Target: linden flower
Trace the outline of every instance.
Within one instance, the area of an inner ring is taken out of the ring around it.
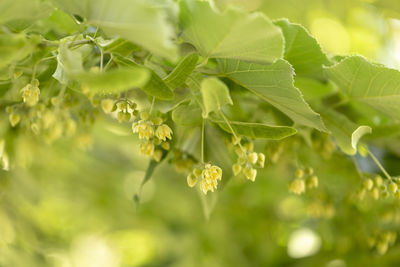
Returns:
[[[205,195],[209,191],[214,192],[214,189],[216,189],[218,184],[218,180],[222,180],[222,170],[220,167],[213,165],[212,167],[211,164],[206,164],[204,170],[203,170],[201,175],[202,179],[200,184],[200,188],[203,192]]]
[[[172,139],[172,132],[171,128],[167,125],[165,124],[161,124],[163,125],[158,126],[156,131],[155,134],[157,137],[158,138],[163,141],[166,141],[167,137],[168,139]]]
[[[21,90],[23,100],[26,105],[30,107],[35,106],[39,100],[40,90],[38,87],[31,84],[28,84],[22,89]]]
[[[145,155],[148,156],[152,156],[154,152],[154,144],[149,142],[145,143],[140,144],[140,152]]]
[[[133,123],[132,125],[132,129],[134,133],[138,133],[140,139],[144,139],[149,140],[154,134],[154,129],[152,123],[148,121],[147,121],[142,120],[137,123]]]
[[[289,183],[288,188],[289,188],[289,192],[300,195],[301,194],[305,192],[305,188],[306,189],[304,180],[297,178],[295,179]]]

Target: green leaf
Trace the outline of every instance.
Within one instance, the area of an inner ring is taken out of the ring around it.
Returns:
[[[375,64],[368,61],[364,58],[360,56],[351,56],[341,61],[335,65],[326,69],[326,73],[331,80],[337,84],[340,89],[350,101],[355,101],[366,104],[383,113],[396,119],[400,120],[400,72],[397,70],[388,68],[381,65]]]
[[[171,100],[175,97],[173,92],[166,84],[155,72],[151,70],[151,76],[148,82],[145,86],[142,87],[143,91],[144,91],[148,94],[162,100]]]
[[[156,1],[144,0],[86,0],[76,1],[54,0],[59,7],[73,15],[76,14],[86,18],[90,24],[99,26],[106,33],[111,36],[117,35],[142,46],[146,49],[157,55],[165,57],[172,60],[176,58],[177,49],[172,40],[175,36],[173,28],[167,17],[168,10],[176,9],[175,4],[171,1],[164,1],[160,3]]]
[[[149,164],[146,170],[145,175],[141,183],[138,191],[133,197],[137,207],[138,207],[140,203],[140,199],[143,187],[151,178],[155,170],[159,163],[153,160],[150,160]]]
[[[202,122],[201,109],[198,105],[192,104],[182,104],[177,107],[177,108],[173,110],[172,115],[172,120],[176,123],[180,125],[187,126],[194,126],[198,125]]]
[[[284,126],[277,126],[269,125],[262,123],[250,123],[246,122],[230,121],[231,126],[235,133],[241,136],[245,136],[250,138],[259,139],[280,140],[284,138],[288,137],[297,133],[296,129],[292,127]],[[228,125],[222,120],[211,120],[216,123],[225,131],[229,133],[232,133]]]
[[[304,77],[302,77],[296,76],[295,83],[295,87],[299,88],[303,95],[305,100],[307,101],[314,100],[318,100],[322,98],[332,94],[336,92],[334,85],[332,82],[328,81],[323,82],[315,79]]]
[[[331,64],[329,60],[314,37],[313,38],[304,27],[298,24],[294,24],[285,19],[284,19],[273,22],[282,29],[283,34],[285,38],[285,53],[284,58],[290,62],[296,71],[296,75],[302,75],[319,79],[323,79],[323,65],[329,65]]]
[[[0,0],[0,23],[4,23],[12,20],[25,19],[23,20],[30,19],[36,19],[47,16],[54,9],[48,4],[43,1],[39,0]]]
[[[175,97],[173,92],[166,84],[153,70],[149,69],[146,69],[149,71],[150,75],[149,81],[142,88],[143,91],[150,95],[162,100],[171,100]],[[118,64],[122,66],[136,68],[140,66],[133,61],[127,58],[123,57],[119,55],[114,55],[114,61]]]
[[[18,61],[26,57],[32,51],[33,45],[29,43],[25,35],[21,34],[0,34],[0,69],[7,66],[13,62]]]
[[[367,126],[359,126],[350,120],[344,115],[335,111],[335,110],[328,109],[321,114],[327,127],[331,132],[341,150],[345,153],[349,155],[355,155],[357,151],[357,145],[360,139],[363,135],[371,133],[372,131],[371,127]]]
[[[210,112],[213,112],[221,110],[222,106],[228,104],[232,105],[233,103],[228,88],[223,82],[216,78],[215,77],[204,79],[201,83],[201,91],[204,107],[203,113],[203,117],[206,118]]]
[[[168,74],[168,76],[164,78],[164,82],[172,89],[174,89],[183,86],[187,78],[194,70],[198,59],[198,55],[194,53],[190,54],[189,54],[182,59],[177,65],[172,72]]]
[[[265,101],[269,103],[287,115],[295,122],[301,125],[312,127],[322,131],[326,130],[319,114],[315,113],[304,100],[301,93],[293,84],[293,79],[294,71],[290,64],[284,60],[278,60],[274,63],[269,65],[265,65],[253,63],[249,63],[238,60],[220,60],[219,63],[224,75],[253,93]]]
[[[140,87],[144,86],[147,82],[149,80],[150,74],[147,69],[141,68],[121,68],[115,69],[105,72],[82,72],[73,74],[73,77],[91,90],[95,92],[108,93],[120,92],[131,88]]]
[[[208,1],[181,1],[180,23],[183,30],[182,36],[183,40],[194,45],[201,55],[208,58],[232,58],[257,62],[264,63],[272,62],[283,56],[283,38],[280,29],[274,25],[267,17],[260,13],[248,14],[240,10],[230,7],[222,13],[218,11],[210,5]]]
[[[73,72],[83,72],[83,64],[82,49],[73,49],[69,48],[68,42],[61,42],[58,50],[57,61],[57,67],[53,77],[58,80],[62,84],[67,84]]]

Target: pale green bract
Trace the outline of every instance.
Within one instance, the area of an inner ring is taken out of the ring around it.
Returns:
[[[210,112],[220,111],[223,106],[228,104],[233,105],[232,99],[231,99],[228,87],[224,83],[218,79],[213,77],[205,79],[201,82],[201,88],[200,88],[202,96],[204,107],[203,113],[203,117],[206,118]]]
[[[327,128],[330,130],[338,145],[343,152],[349,155],[355,155],[357,151],[357,146],[360,139],[362,137],[366,134],[370,134],[372,131],[371,127],[363,125],[359,126],[353,122],[349,120],[346,116],[332,109],[328,109],[321,113]]]
[[[274,63],[269,65],[264,65],[253,63],[249,63],[238,60],[219,60],[220,69],[224,75],[247,89],[272,105],[287,115],[295,122],[299,124],[315,128],[319,130],[325,131],[326,129],[321,119],[319,114],[315,113],[304,100],[301,93],[293,84],[293,79],[294,71],[290,64],[284,60],[278,60]]]
[[[392,118],[400,119],[400,72],[397,70],[388,68],[382,65],[372,63],[360,56],[352,56],[344,59],[335,65],[326,69],[327,76],[338,85],[338,87],[349,101],[357,101],[368,105]]]
[[[238,9],[230,8],[222,12],[217,11],[209,2],[187,1],[181,1],[180,23],[183,32],[182,35],[183,40],[195,46],[201,55],[207,58],[232,58],[263,63],[270,63],[283,56],[283,38],[280,29],[276,26],[264,15],[260,13],[248,14]]]

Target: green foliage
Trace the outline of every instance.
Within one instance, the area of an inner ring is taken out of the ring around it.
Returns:
[[[0,7],[0,266],[95,266],[102,267],[131,266],[341,266],[340,258],[349,266],[385,266],[398,261],[396,236],[400,228],[399,206],[400,110],[400,73],[394,66],[394,46],[398,39],[394,19],[388,20],[372,6],[392,6],[383,1],[338,1],[334,8],[325,0],[299,0],[295,8],[307,12],[292,21],[303,21],[304,26],[276,17],[295,4],[283,1],[234,1],[237,6],[229,5],[231,1],[163,0],[2,0]],[[326,40],[345,46],[347,41],[365,43],[365,51],[380,46],[379,60],[389,65],[382,65],[362,56],[334,53]],[[350,17],[346,23],[333,16],[334,12]],[[293,241],[297,235],[305,235],[307,240]],[[307,247],[313,238],[318,249]]]

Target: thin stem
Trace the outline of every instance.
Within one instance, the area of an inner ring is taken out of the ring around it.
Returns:
[[[381,164],[379,161],[365,145],[364,147],[368,153],[369,155],[375,163],[388,179],[388,180],[392,182],[392,178],[391,177]]]
[[[204,147],[205,131],[205,122],[203,118],[202,123],[201,138],[201,161],[204,165]]]
[[[96,38],[97,35],[99,30],[99,26],[98,28],[97,26],[96,31],[93,38]]]
[[[100,50],[100,72],[104,71],[103,70],[103,65],[104,55],[103,51],[99,46]]]
[[[221,110],[220,109],[220,113],[225,122],[228,126],[230,130],[235,138],[236,139],[238,140],[239,139],[237,135],[234,130],[229,121]],[[241,144],[240,145],[240,141],[238,144],[241,150],[244,151],[245,151]]]
[[[152,113],[155,101],[155,97],[153,95],[153,97],[150,109],[149,113],[151,116]]]

